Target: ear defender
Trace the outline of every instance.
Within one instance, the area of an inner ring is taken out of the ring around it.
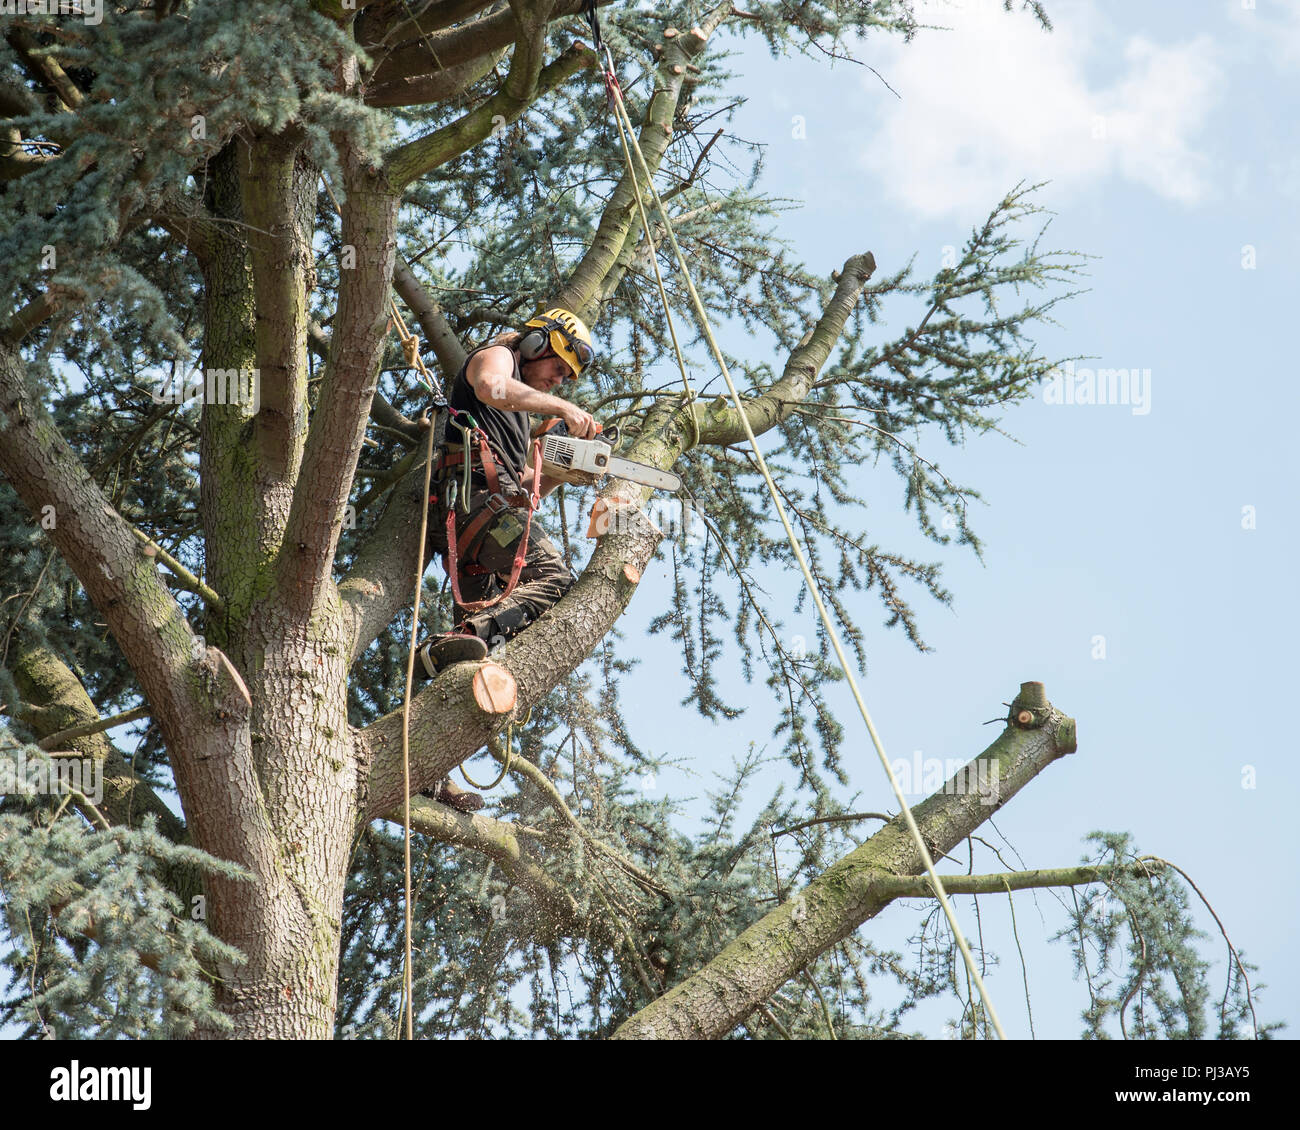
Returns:
[[[546,352],[549,347],[549,332],[545,329],[533,328],[524,334],[517,347],[522,359],[526,361],[536,360]]]
[[[582,321],[570,311],[557,307],[539,314],[524,324],[523,331],[524,335],[517,347],[522,360],[529,361],[538,359],[546,353],[547,348],[566,363],[575,379],[595,359],[595,352],[590,332]]]

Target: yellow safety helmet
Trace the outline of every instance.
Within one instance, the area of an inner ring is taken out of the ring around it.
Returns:
[[[589,329],[574,313],[562,308],[553,308],[536,315],[525,324],[523,336],[518,347],[522,360],[531,361],[545,354],[548,347],[567,363],[575,379],[596,356]]]

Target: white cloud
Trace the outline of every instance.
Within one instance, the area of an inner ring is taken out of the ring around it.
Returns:
[[[953,29],[920,32],[910,45],[876,39],[859,46],[859,57],[875,66],[903,98],[882,95],[875,77],[865,77],[876,118],[863,166],[881,181],[882,191],[924,216],[969,215],[988,208],[1019,180],[1052,180],[1056,189],[1084,189],[1114,176],[1136,182],[1165,198],[1191,204],[1208,194],[1207,159],[1195,144],[1205,118],[1224,91],[1215,43],[1206,35],[1175,44],[1159,44],[1138,35],[1122,41],[1092,4],[1049,4],[1055,30],[1047,34],[1028,13],[1005,13],[999,0],[921,0],[918,18]]]

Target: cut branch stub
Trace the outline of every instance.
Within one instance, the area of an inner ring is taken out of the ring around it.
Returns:
[[[510,671],[496,663],[487,662],[483,664],[475,674],[472,685],[474,697],[481,710],[486,713],[505,714],[513,710],[516,703],[518,689],[516,679]]]
[[[1052,711],[1046,695],[1043,683],[1038,681],[1022,682],[1019,692],[1010,706],[1010,719],[1023,728],[1036,728],[1046,723]]]
[[[1044,684],[1039,681],[1027,681],[1022,683],[1016,701],[1023,706],[1031,708],[1042,708],[1047,706],[1048,702],[1045,692]]]

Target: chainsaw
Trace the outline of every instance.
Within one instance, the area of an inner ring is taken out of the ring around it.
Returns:
[[[618,427],[603,428],[597,423],[598,433],[594,439],[586,440],[570,436],[563,418],[555,418],[545,422],[532,435],[541,442],[542,472],[552,479],[566,483],[591,484],[605,474],[673,493],[681,488],[682,482],[678,474],[614,456],[613,451],[619,439]]]

